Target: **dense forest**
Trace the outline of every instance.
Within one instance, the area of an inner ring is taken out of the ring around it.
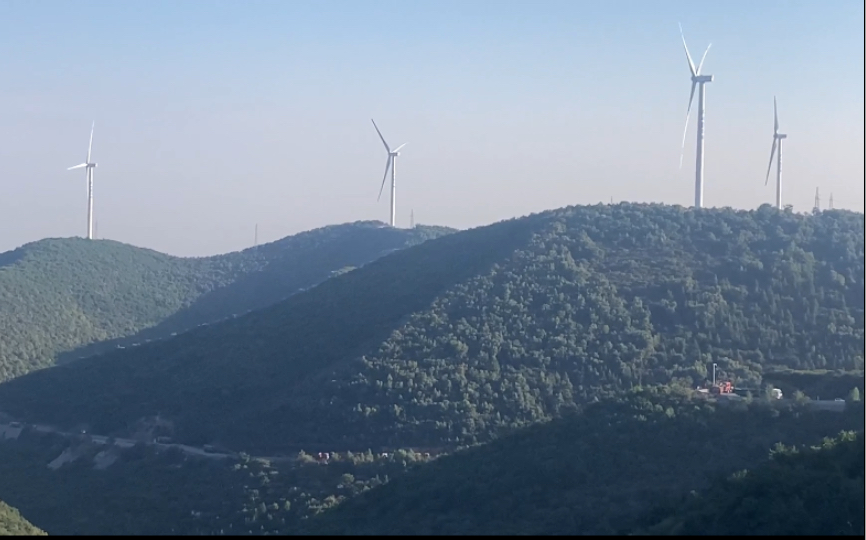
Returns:
[[[237,459],[215,459],[186,456],[176,449],[157,451],[153,446],[139,445],[125,450],[59,436],[29,431],[14,441],[0,441],[0,495],[23,510],[33,522],[52,535],[245,535],[295,531],[304,520],[337,505],[342,501],[387,482],[413,466],[427,462],[430,458],[410,450],[397,450],[387,454],[367,452],[330,452],[326,462],[301,451],[290,457],[267,459],[242,455]],[[48,465],[65,452],[76,455],[76,459],[54,470]]]
[[[154,339],[272,304],[330,277],[333,273],[360,266],[385,254],[451,232],[447,229],[421,226],[406,230],[387,227],[378,222],[359,222],[316,229],[243,251],[203,258],[180,258],[107,240],[49,239],[31,243],[13,251],[0,254],[0,382],[55,363]]]
[[[653,513],[658,522],[643,529],[645,534],[674,535],[725,535],[822,536],[831,535],[864,536],[864,436],[861,432],[844,432],[833,438],[826,438],[821,445],[803,449],[778,445],[772,452],[769,462],[753,469],[739,471],[730,477],[716,482],[702,493],[688,495],[667,511],[660,509]]]
[[[444,457],[428,456],[425,451],[329,452],[327,461],[301,451],[285,458],[206,459],[140,445],[128,450],[105,451],[107,447],[30,431],[15,441],[0,441],[0,496],[22,510],[33,522],[51,534],[202,534],[409,534],[432,533],[469,534],[585,534],[629,531],[651,522],[654,501],[675,501],[721,477],[760,464],[777,442],[798,448],[843,430],[863,429],[863,403],[853,403],[843,414],[815,411],[802,404],[763,401],[720,403],[678,389],[657,389],[606,399],[557,420],[531,427],[488,444],[475,446]],[[80,458],[54,471],[45,465],[72,447]],[[105,457],[113,452],[118,456],[113,463]]]
[[[45,532],[29,523],[16,509],[11,507],[2,501],[0,501],[0,536],[45,535]]]
[[[853,403],[845,413],[814,412],[799,405],[765,401],[720,403],[686,398],[678,392],[637,392],[625,399],[603,400],[582,412],[522,430],[514,435],[447,456],[395,478],[390,483],[352,499],[304,525],[303,532],[318,534],[386,535],[555,535],[624,534],[638,530],[642,518],[659,500],[676,500],[693,490],[704,488],[715,478],[760,464],[777,442],[796,447],[813,444],[841,430],[863,429],[863,403]],[[775,517],[784,520],[785,512],[779,511]]]
[[[300,444],[350,450],[386,447],[451,447],[490,440],[515,428],[550,419],[586,403],[638,387],[660,384],[692,388],[708,379],[714,362],[720,377],[759,393],[764,373],[832,372],[862,380],[864,325],[864,215],[840,210],[801,215],[764,206],[757,210],[695,209],[661,205],[620,204],[565,208],[444,236],[391,254],[274,305],[222,323],[198,328],[163,341],[113,352],[36,373],[0,385],[0,410],[34,421],[67,426],[87,424],[97,434],[123,434],[142,418],[158,415],[173,422],[175,438],[197,444],[216,442],[253,453],[278,452]]]

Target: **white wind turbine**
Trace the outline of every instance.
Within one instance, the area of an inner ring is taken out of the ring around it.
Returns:
[[[377,201],[380,200],[388,174],[390,168],[391,173],[391,191],[390,214],[390,225],[394,228],[396,217],[396,157],[400,155],[399,150],[408,143],[404,143],[392,151],[382,135],[374,120],[371,119],[376,130],[385,147],[388,154],[384,176]]]
[[[68,170],[72,170],[82,168],[86,168],[87,194],[88,203],[87,210],[87,239],[93,239],[93,169],[97,167],[97,163],[91,161],[91,155],[95,121],[92,126],[86,161],[84,163],[68,168]]]
[[[778,119],[776,98],[774,95],[774,127],[773,142],[771,150],[771,154],[765,182],[765,186],[768,184],[769,176],[771,170],[774,156],[776,153],[778,143],[777,167],[776,184],[776,198],[775,202],[777,209],[782,210],[782,142],[788,135],[779,133],[779,123]]]
[[[698,87],[698,115],[696,161],[695,186],[695,207],[700,209],[703,205],[704,138],[705,98],[705,83],[713,82],[713,75],[701,75],[701,69],[711,44],[706,49],[696,69],[687,47],[680,24],[681,35],[691,74],[692,84],[682,144],[680,167],[682,166],[683,154],[691,107],[696,87]]]

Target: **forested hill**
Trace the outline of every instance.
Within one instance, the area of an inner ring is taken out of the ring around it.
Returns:
[[[802,216],[764,206],[755,211],[622,204],[566,208],[452,234],[391,254],[270,307],[221,324],[195,329],[171,339],[41,371],[0,386],[0,409],[32,421],[69,426],[87,423],[97,433],[122,432],[141,418],[156,415],[173,420],[176,438],[194,443],[220,442],[240,451],[279,452],[296,445],[355,450],[385,446],[447,446],[487,440],[505,431],[552,417],[579,404],[641,385],[678,384],[690,387],[707,379],[712,363],[738,386],[757,388],[766,369],[862,371],[864,319],[864,215],[837,210]]]
[[[646,526],[642,531],[648,534],[674,535],[743,536],[747,535],[798,536],[864,536],[864,434],[848,431],[827,439],[820,445],[805,449],[781,445],[775,449],[769,462],[750,470],[743,470],[724,480],[719,480],[701,493],[687,496],[669,511],[655,511],[654,525]]]
[[[0,500],[0,536],[46,535],[43,531],[29,523],[16,509],[9,506]]]
[[[712,480],[764,462],[771,448],[780,443],[795,447],[819,443],[822,438],[846,429],[863,429],[863,403],[853,403],[844,414],[813,411],[795,404],[772,408],[768,402],[721,404],[691,400],[676,393],[639,393],[590,405],[583,412],[527,429],[493,442],[449,455],[410,471],[315,518],[300,533],[320,535],[594,535],[625,534],[641,530],[642,521],[654,522],[648,514],[660,501],[677,502],[691,491],[706,488]],[[751,501],[734,495],[754,495],[756,487],[729,489],[715,497],[709,489],[706,499],[676,517],[694,524],[691,535],[711,534],[697,506],[711,519],[720,518],[715,534],[774,534],[761,529],[749,529],[749,524],[779,522],[778,530],[797,535],[796,529],[783,528],[782,522],[818,519],[826,506],[766,506],[773,514],[747,513],[750,503],[765,508],[766,500]],[[837,478],[805,490],[804,480],[817,478],[814,474],[778,478],[778,489],[771,488],[771,476],[761,473],[760,482],[774,494],[790,488],[790,501],[805,492],[827,495],[830,503],[853,509],[859,499],[852,496],[854,486],[859,489],[860,528],[863,521],[863,460],[859,460],[859,487],[853,474],[848,490],[832,494]],[[807,530],[816,535],[838,531],[825,523]],[[845,460],[829,472],[854,466],[854,460]],[[727,514],[734,503],[742,506],[742,515]],[[668,519],[664,531],[669,532],[676,520]],[[818,500],[814,497],[802,498],[807,505]],[[667,514],[667,508],[659,508],[654,514]],[[742,527],[731,524],[742,519]]]
[[[107,240],[49,239],[31,243],[13,251],[0,254],[0,382],[52,364],[58,359],[81,357],[121,345],[164,336],[198,325],[269,305],[329,277],[334,272],[361,265],[387,253],[451,231],[441,228],[423,227],[407,230],[389,228],[378,222],[359,222],[316,229],[243,251],[203,258],[180,258]],[[112,342],[88,346],[108,339]],[[136,335],[128,340],[116,339]]]

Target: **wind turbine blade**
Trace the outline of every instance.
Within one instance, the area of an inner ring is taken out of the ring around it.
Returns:
[[[679,26],[681,32],[681,36],[684,48],[686,54],[692,76],[697,75],[695,67],[687,47],[686,42],[684,38],[684,35],[681,24]]]
[[[90,163],[91,161],[92,144],[93,140],[93,134],[95,126],[95,120],[92,125],[91,133],[90,137],[90,141],[88,149],[87,159],[87,163]]]
[[[83,163],[72,167],[70,167],[66,170],[71,170],[78,169],[84,167],[86,167],[87,163]]]
[[[711,43],[710,43],[704,53],[698,65],[696,73],[698,76],[701,72],[702,66],[706,57],[707,54],[711,46]]]
[[[686,138],[688,125],[690,117],[690,111],[693,101],[695,91],[697,83],[693,81],[691,87],[690,98],[687,110],[687,114],[686,119],[682,141],[681,150],[680,164],[680,168],[682,168],[682,163],[683,159],[685,142]]]
[[[403,144],[394,149],[392,152],[397,152],[407,144],[408,143],[403,143]]]
[[[777,140],[774,136],[768,168],[765,182],[765,186],[768,184],[769,176],[772,166],[773,160],[777,145]]]
[[[774,133],[777,133],[779,129],[779,124],[778,120],[777,107],[776,97],[774,95]]]
[[[389,155],[386,164],[385,172],[383,177],[383,181],[381,185],[379,194],[377,198],[377,202],[380,200],[383,190],[385,183],[387,180],[388,173],[392,163],[393,157],[389,152]]]
[[[374,120],[372,118],[371,120],[376,130],[386,149],[389,153],[391,152],[390,148],[381,133]]]

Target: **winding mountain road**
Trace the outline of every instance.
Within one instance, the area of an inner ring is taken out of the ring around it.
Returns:
[[[0,439],[16,439],[24,429],[29,428],[42,433],[52,433],[70,438],[77,437],[85,437],[96,444],[109,444],[113,439],[113,444],[121,448],[130,448],[138,444],[143,444],[163,449],[176,448],[189,455],[218,459],[237,457],[235,453],[209,451],[202,447],[196,447],[182,444],[170,443],[160,443],[153,441],[140,441],[122,438],[112,438],[107,436],[84,433],[75,433],[65,432],[51,426],[34,424],[30,425],[19,422],[9,422],[4,424],[0,423]]]

